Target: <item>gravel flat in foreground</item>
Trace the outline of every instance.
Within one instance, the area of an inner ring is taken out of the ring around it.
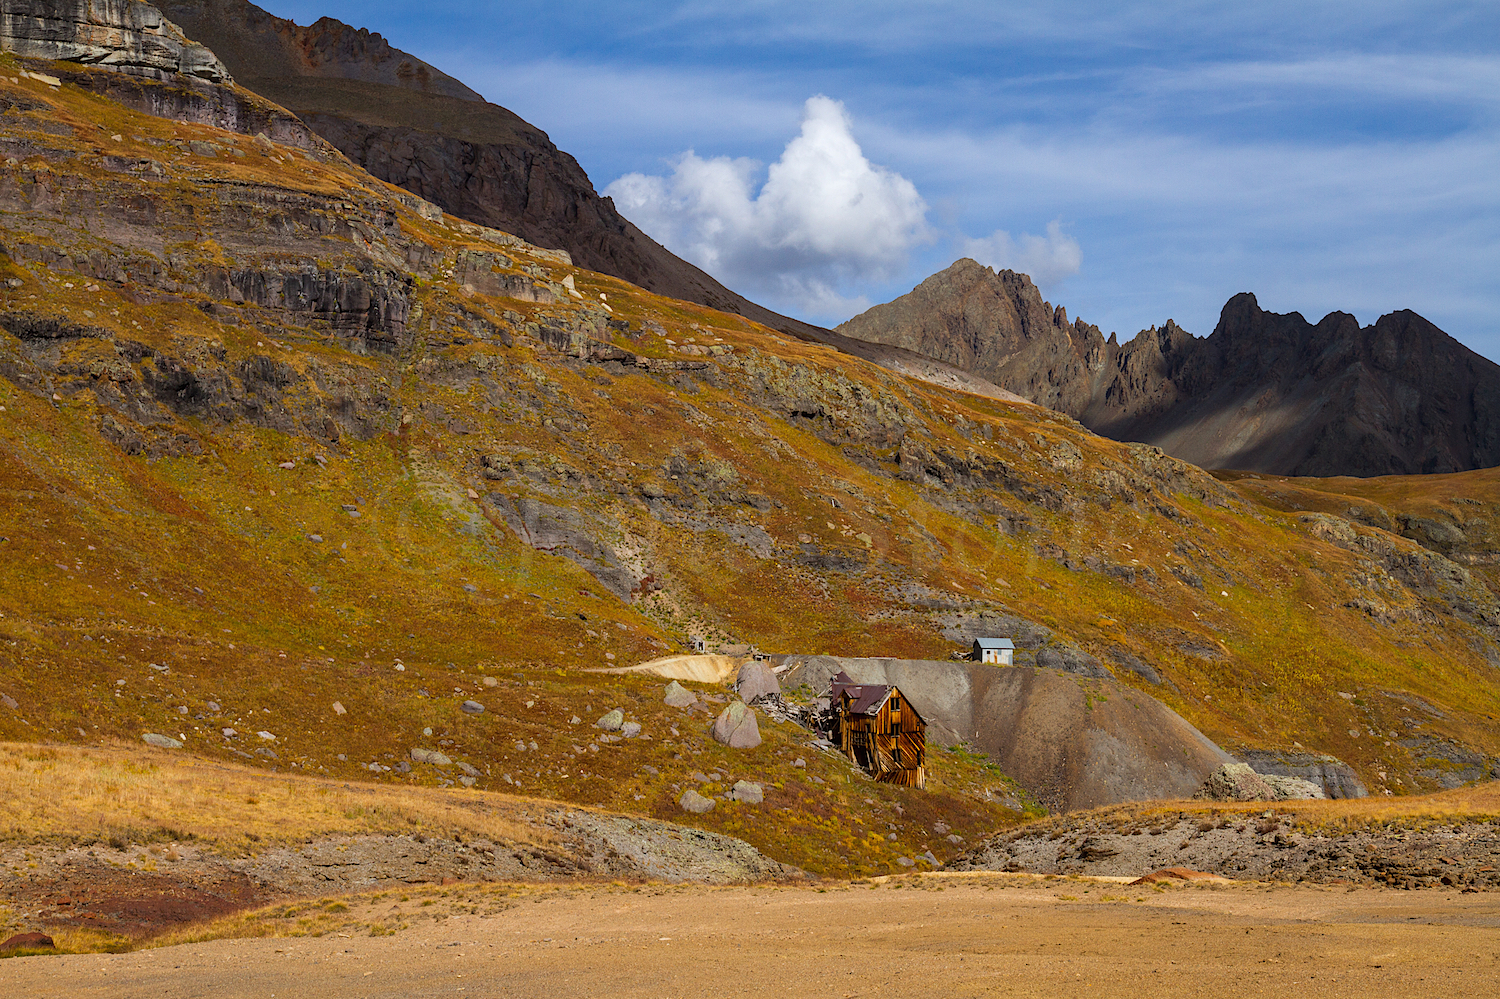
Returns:
[[[1500,994],[1500,895],[1307,885],[1205,884],[1159,889],[1099,881],[982,874],[922,876],[865,884],[804,887],[606,886],[542,894],[490,915],[470,914],[457,889],[437,915],[390,936],[222,940],[126,954],[23,958],[0,961],[0,994],[71,998],[292,997],[640,996],[902,996],[906,997],[1029,996],[1471,996]]]

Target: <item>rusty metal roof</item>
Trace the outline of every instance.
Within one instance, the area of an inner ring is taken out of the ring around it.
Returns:
[[[845,672],[841,671],[831,678],[831,697],[838,702],[846,692],[850,696],[849,712],[857,714],[876,715],[894,688],[888,685],[868,684],[857,684]]]

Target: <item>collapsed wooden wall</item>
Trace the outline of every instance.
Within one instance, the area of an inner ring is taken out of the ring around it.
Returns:
[[[840,749],[853,761],[868,771],[880,782],[919,787],[925,785],[925,724],[894,690],[874,716],[848,712],[848,696],[841,699],[839,714]]]

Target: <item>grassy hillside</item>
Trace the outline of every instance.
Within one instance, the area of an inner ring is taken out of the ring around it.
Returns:
[[[503,235],[433,214],[330,153],[308,154],[199,126],[146,117],[75,88],[21,79],[0,59],[9,161],[0,168],[0,659],[0,740],[89,743],[166,733],[195,754],[276,769],[428,785],[456,777],[425,765],[395,769],[412,746],[438,749],[480,771],[477,785],[680,818],[674,798],[691,770],[796,787],[757,814],[723,808],[694,821],[744,837],[775,857],[823,870],[871,870],[932,841],[849,835],[868,798],[975,828],[1014,819],[1005,782],[962,752],[937,752],[929,792],[876,788],[808,748],[797,730],[765,722],[761,749],[733,754],[705,737],[709,715],[663,708],[660,683],[588,673],[682,648],[691,635],[771,651],[944,658],[975,633],[1022,635],[1022,661],[1105,668],[1165,701],[1222,744],[1327,751],[1354,765],[1376,793],[1417,791],[1484,774],[1500,748],[1493,626],[1500,622],[1486,578],[1391,530],[1298,512],[1252,481],[1222,482],[1147,447],[1103,440],[1053,412],[952,393],[706,309],[650,295]],[[592,720],[618,705],[653,739],[590,749]],[[1444,495],[1483,497],[1488,473],[1445,477]]]

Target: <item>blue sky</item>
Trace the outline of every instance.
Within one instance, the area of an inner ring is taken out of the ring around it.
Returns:
[[[1264,308],[1316,318],[1343,309],[1367,325],[1386,312],[1410,307],[1487,357],[1500,360],[1500,4],[1366,2],[1151,3],[865,2],[517,2],[285,0],[267,8],[305,24],[325,14],[381,33],[547,131],[642,228],[745,294],[779,310],[828,325],[903,292],[963,254],[1033,273],[1049,301],[1124,338],[1171,317],[1195,335],[1208,335],[1231,294],[1253,290]]]

